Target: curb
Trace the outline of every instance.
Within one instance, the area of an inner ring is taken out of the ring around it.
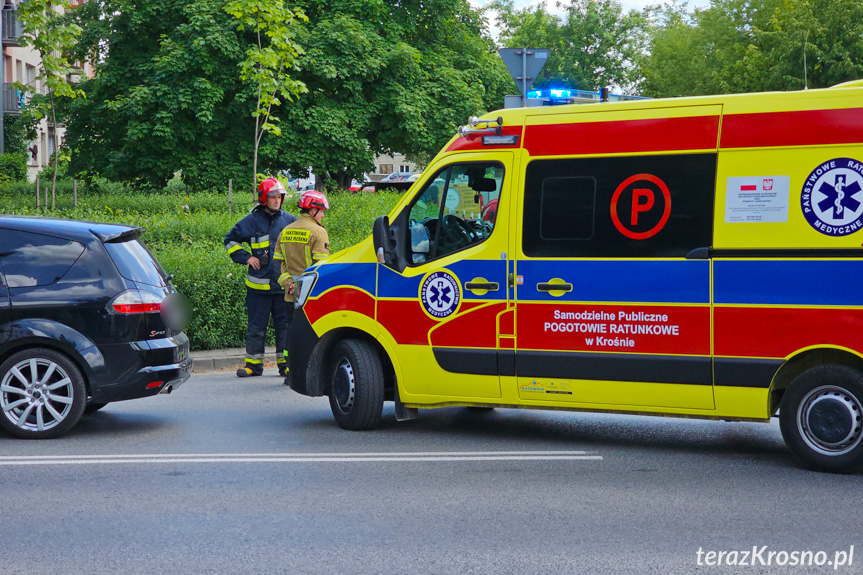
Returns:
[[[202,358],[197,358],[193,357],[192,371],[211,371],[233,367],[240,367],[244,359],[244,355],[233,357],[235,356],[212,358],[214,357]]]
[[[235,369],[243,366],[245,361],[245,348],[228,348],[217,350],[206,350],[194,351],[189,354],[192,360],[192,372],[202,372],[213,371],[231,368]],[[275,367],[276,363],[275,348],[268,348],[265,352],[264,367]]]

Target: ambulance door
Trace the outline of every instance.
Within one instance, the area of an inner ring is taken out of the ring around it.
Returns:
[[[535,158],[526,164],[522,225],[516,263],[516,366],[518,394],[522,401],[590,403],[608,409],[666,408],[713,409],[711,354],[710,263],[705,259],[691,259],[711,243],[716,154],[702,152],[600,157]],[[529,128],[524,143],[527,149],[532,143]]]
[[[406,207],[393,221],[391,229],[406,257],[401,270],[379,265],[377,312],[378,321],[394,341],[403,379],[404,401],[441,402],[466,398],[489,399],[501,396],[498,366],[498,320],[507,308],[507,232],[506,228],[513,152],[489,153],[466,153],[450,156],[426,169],[429,174]]]

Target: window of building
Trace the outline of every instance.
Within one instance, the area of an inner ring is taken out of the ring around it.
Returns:
[[[393,173],[393,164],[381,164],[379,167],[379,173],[383,175],[387,175]]]

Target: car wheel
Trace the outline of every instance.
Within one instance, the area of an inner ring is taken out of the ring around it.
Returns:
[[[863,375],[860,371],[844,366],[831,364],[812,368],[804,372],[795,379],[783,396],[780,406],[780,426],[784,440],[791,450],[810,468],[833,472],[848,472],[860,467],[863,462]]]
[[[45,348],[35,348],[16,353],[0,365],[0,426],[15,436],[30,439],[40,439],[56,437],[66,432],[76,424],[84,411],[86,400],[86,391],[82,374],[75,364],[63,354]]]
[[[351,430],[364,430],[374,428],[381,419],[384,393],[384,377],[380,359],[376,351],[369,343],[359,340],[343,340],[335,346],[332,356],[329,401],[334,418],[340,427]]]
[[[91,402],[86,405],[83,414],[90,414],[96,412],[100,410],[108,404],[106,403],[97,403]]]

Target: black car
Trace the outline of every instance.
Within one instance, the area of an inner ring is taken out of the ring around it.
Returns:
[[[73,427],[84,413],[96,411],[108,403],[171,392],[189,378],[192,362],[189,356],[189,341],[180,322],[165,310],[178,296],[155,258],[138,238],[141,229],[127,226],[55,219],[0,216],[0,426],[12,434],[24,438],[50,438],[63,434]]]

